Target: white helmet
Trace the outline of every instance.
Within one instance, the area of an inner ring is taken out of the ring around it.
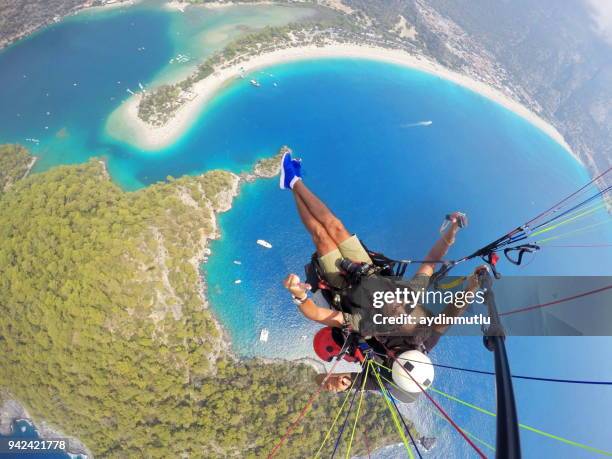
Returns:
[[[432,383],[434,378],[434,368],[430,359],[427,355],[417,350],[410,350],[402,353],[395,359],[392,368],[392,378],[394,383],[400,390],[391,386],[390,390],[393,396],[402,401],[408,403],[414,401],[421,392],[421,388],[426,391]]]

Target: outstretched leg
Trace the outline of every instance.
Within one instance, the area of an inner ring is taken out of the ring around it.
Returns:
[[[343,259],[348,259],[353,261],[371,264],[372,261],[364,247],[356,236],[351,236],[342,223],[329,209],[323,202],[308,189],[301,179],[301,162],[291,158],[290,152],[285,152],[281,160],[281,168],[280,189],[292,189],[295,198],[298,211],[304,225],[312,237],[319,257],[318,261],[327,282],[339,288],[345,285],[346,281],[341,272],[340,264]]]
[[[302,199],[297,193],[294,193],[298,213],[305,227],[310,234],[312,238],[317,251],[318,255],[322,256],[331,252],[337,248],[337,244],[335,242],[327,232],[323,225],[316,219]]]
[[[296,196],[296,202],[299,201],[305,206],[309,212],[325,230],[337,246],[352,236],[346,229],[343,224],[329,209],[316,195],[310,191],[303,181],[298,181],[293,188],[294,195]]]

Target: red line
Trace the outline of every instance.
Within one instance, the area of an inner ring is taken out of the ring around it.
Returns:
[[[426,391],[415,379],[405,367],[398,361],[393,352],[389,350],[383,345],[386,350],[388,354],[406,373],[417,385],[422,392],[434,405],[440,412],[449,422],[477,453],[482,459],[487,459],[487,457],[463,431],[452,419],[445,411]]]
[[[305,416],[308,410],[322,391],[325,384],[329,378],[332,374],[335,368],[341,359],[337,359],[336,361],[329,371],[317,390],[310,398],[295,420],[292,423],[287,430],[285,434],[274,447],[268,455],[267,459],[273,458],[278,452],[278,451],[285,442],[290,435],[300,422]]]
[[[513,310],[506,312],[500,313],[499,316],[505,316],[509,315],[528,311],[554,305],[575,299],[583,297],[604,291],[612,288],[612,283],[610,285],[597,289],[585,292],[568,297],[546,303],[525,307]]]

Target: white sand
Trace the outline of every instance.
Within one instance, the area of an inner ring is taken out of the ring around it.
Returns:
[[[210,9],[220,9],[238,5],[255,6],[255,5],[259,6],[264,5],[274,5],[275,2],[268,0],[262,0],[260,1],[239,2],[227,1],[222,1],[208,2],[200,4],[195,4],[199,7],[202,7]]]
[[[133,6],[143,0],[117,0],[112,3],[105,3],[100,5],[84,8],[86,9],[80,10],[86,12],[101,11],[105,10],[118,9],[124,7],[128,7]]]
[[[560,133],[549,123],[510,97],[484,83],[450,70],[424,57],[413,55],[401,50],[393,50],[379,47],[344,44],[331,44],[324,47],[317,47],[313,45],[284,49],[255,56],[245,61],[220,70],[214,74],[195,84],[192,90],[197,96],[180,107],[170,121],[161,127],[154,127],[140,120],[137,115],[138,96],[132,97],[111,115],[107,123],[107,132],[111,137],[130,143],[143,150],[154,151],[169,146],[190,129],[204,109],[207,103],[225,84],[238,77],[241,69],[246,72],[284,62],[309,59],[344,57],[369,59],[383,61],[421,70],[453,82],[480,94],[496,102],[532,123],[561,145],[578,160]]]
[[[174,0],[172,1],[166,2],[164,6],[169,10],[177,10],[181,12],[184,12],[186,8],[190,4]]]

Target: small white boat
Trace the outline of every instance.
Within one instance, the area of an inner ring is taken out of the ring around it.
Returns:
[[[136,94],[130,89],[128,87],[126,90],[129,94],[134,95]]]
[[[241,261],[237,260],[235,260],[232,262],[236,265],[240,265],[242,264]]]
[[[263,328],[260,333],[260,341],[265,342],[267,342],[268,341],[269,333],[268,329],[264,328]]]
[[[262,239],[259,239],[255,242],[259,245],[269,249],[272,248],[272,244],[269,243],[269,242]]]
[[[273,84],[274,87],[277,87],[277,83],[275,81]]]
[[[145,89],[143,85],[139,82],[138,84],[140,89],[143,90]]]
[[[256,87],[260,87],[261,86],[259,82],[257,80],[253,79],[251,79],[250,82],[250,84]]]
[[[238,279],[234,281],[234,284],[241,284],[242,281],[239,279]]]
[[[427,127],[433,125],[433,121],[429,120],[424,120],[426,121],[422,121],[411,123],[407,123],[402,125],[403,128],[425,127]]]

